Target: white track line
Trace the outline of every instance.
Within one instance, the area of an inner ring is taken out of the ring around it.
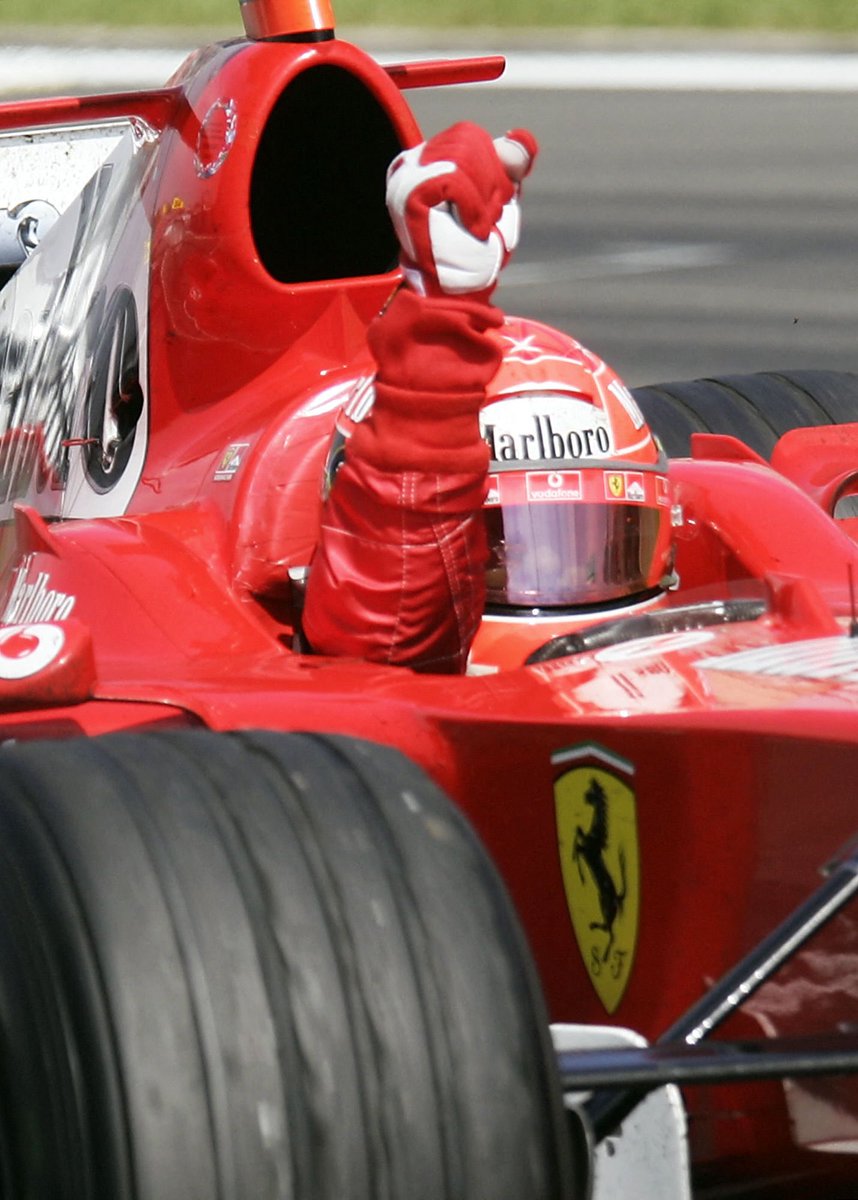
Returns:
[[[182,62],[190,49],[141,49],[73,46],[69,48],[53,46],[22,45],[18,46],[0,46],[0,90],[5,93],[24,92],[31,94],[57,94],[64,91],[98,91],[125,90],[161,86]]]
[[[574,52],[558,53],[513,51],[507,55],[507,69],[501,80],[487,86],[532,89],[591,90],[667,90],[842,93],[858,91],[858,53],[663,52]],[[161,86],[183,60],[190,48],[135,49],[114,47],[62,47],[29,45],[0,45],[0,93],[54,93],[64,90],[106,90]],[[377,56],[383,62],[440,57],[467,57],[467,51],[423,50],[418,54],[383,52]]]
[[[556,54],[549,53],[509,54],[504,80],[507,87],[595,90],[655,90],[805,92],[858,92],[858,54],[703,52],[636,53],[632,52]]]

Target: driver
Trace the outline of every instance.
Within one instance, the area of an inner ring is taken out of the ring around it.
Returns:
[[[308,649],[437,672],[462,672],[480,629],[494,619],[488,661],[524,661],[523,632],[545,617],[569,623],[617,603],[644,603],[660,593],[670,572],[669,502],[664,460],[629,393],[608,367],[566,336],[537,323],[507,320],[492,302],[493,289],[519,238],[519,190],[537,155],[532,135],[520,129],[494,140],[477,125],[462,123],[399,155],[388,171],[387,203],[400,242],[404,284],[368,332],[377,371],[369,405],[363,392],[340,414],[329,460],[320,536],[309,577],[303,612],[303,638]],[[499,619],[515,650],[497,655]]]

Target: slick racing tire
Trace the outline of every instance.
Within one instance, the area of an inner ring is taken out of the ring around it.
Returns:
[[[647,421],[669,457],[687,457],[690,453],[691,433],[704,432],[732,435],[744,442],[764,458],[769,458],[776,442],[781,435],[795,428],[846,423],[858,421],[858,374],[820,370],[796,370],[720,377],[646,386],[633,389],[633,393]]]
[[[249,732],[176,731],[6,746],[0,757],[0,1194],[6,1200],[382,1200],[561,1198],[569,1195],[569,1148],[541,994],[515,916],[497,874],[463,818],[421,771],[392,750],[343,738]]]

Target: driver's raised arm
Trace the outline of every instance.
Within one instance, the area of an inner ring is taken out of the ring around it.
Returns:
[[[482,508],[489,451],[480,434],[479,411],[500,361],[499,342],[486,334],[504,320],[490,297],[519,236],[518,185],[530,169],[536,150],[532,136],[520,130],[493,141],[481,128],[464,122],[399,155],[388,172],[387,202],[399,239],[406,283],[370,328],[369,341],[377,367],[374,402],[367,416],[355,426],[323,511],[321,536],[309,576],[302,629],[308,645],[319,653],[351,655],[438,672],[462,671],[483,610],[486,545]]]

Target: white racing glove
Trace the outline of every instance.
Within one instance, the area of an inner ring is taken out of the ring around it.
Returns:
[[[486,131],[465,121],[396,156],[387,173],[387,205],[402,249],[401,262],[408,282],[417,293],[427,296],[489,296],[518,241],[520,229],[519,186],[530,170],[537,152],[536,141],[529,132],[517,129],[493,141]]]

